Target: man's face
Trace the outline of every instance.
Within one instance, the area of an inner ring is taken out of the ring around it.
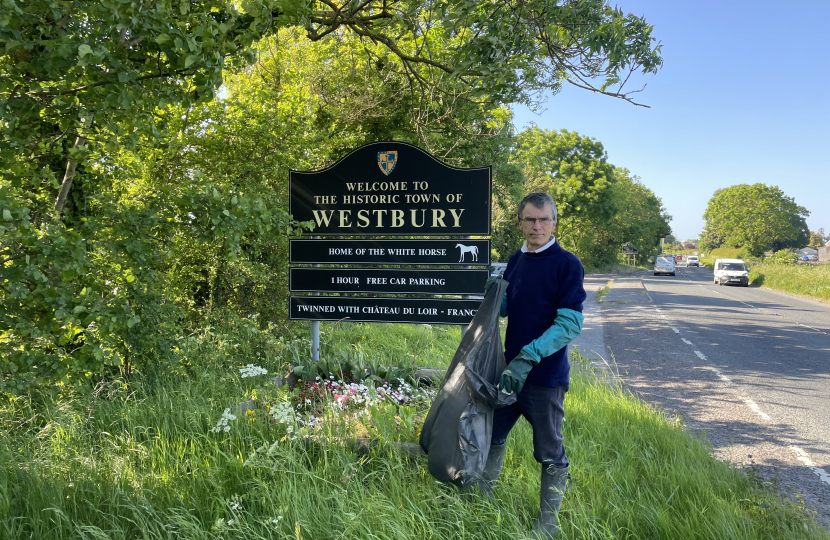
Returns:
[[[527,242],[527,247],[530,252],[545,245],[549,240],[557,222],[554,220],[552,207],[548,202],[542,209],[532,204],[527,204],[522,211],[522,219],[520,222],[520,227]]]

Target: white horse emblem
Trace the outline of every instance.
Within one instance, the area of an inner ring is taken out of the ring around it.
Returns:
[[[478,246],[466,246],[459,243],[455,246],[460,249],[460,262],[464,262],[464,257],[466,253],[470,253],[474,262],[478,260]]]

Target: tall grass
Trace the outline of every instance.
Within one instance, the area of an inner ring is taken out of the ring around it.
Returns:
[[[382,447],[362,456],[337,443],[337,425],[316,444],[287,440],[273,446],[270,455],[250,461],[251,454],[262,445],[270,445],[281,435],[274,424],[240,416],[229,433],[210,432],[223,410],[266,387],[267,377],[241,380],[237,367],[209,357],[189,377],[166,377],[110,383],[97,397],[34,395],[5,402],[0,417],[0,538],[223,539],[365,539],[514,539],[526,533],[538,511],[539,467],[533,460],[531,430],[523,420],[510,436],[504,473],[492,501],[474,490],[462,492],[432,480],[422,459],[409,459]],[[764,489],[749,476],[711,458],[707,445],[685,433],[679,422],[656,411],[621,388],[599,379],[584,368],[575,368],[566,403],[565,436],[575,482],[562,507],[563,538],[829,539],[800,507]],[[328,328],[329,339],[336,335],[344,348],[362,342],[366,354],[381,350],[400,363],[408,360],[403,343],[431,343],[415,362],[428,357],[443,365],[457,344],[457,331],[404,325],[353,325]]]
[[[362,351],[364,355],[387,365],[413,365],[417,367],[447,367],[461,338],[461,326],[385,324],[341,323],[323,326],[321,333],[321,355],[331,354],[340,349],[346,348],[357,351]]]
[[[643,266],[643,263],[650,263],[644,256],[638,262],[638,266],[633,266],[625,264],[617,263],[610,264],[599,267],[585,266],[585,274],[631,274],[650,269],[648,266]]]
[[[760,264],[752,267],[750,274],[750,280],[753,284],[792,293],[810,296],[825,301],[830,301],[830,265],[818,265],[808,264],[788,265]]]

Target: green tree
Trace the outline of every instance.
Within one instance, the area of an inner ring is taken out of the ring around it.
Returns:
[[[660,238],[672,232],[667,222],[671,219],[665,212],[660,199],[626,169],[618,168],[607,162],[607,156],[601,143],[589,137],[566,131],[554,132],[531,128],[517,135],[513,163],[521,168],[522,175],[514,177],[515,184],[504,191],[506,199],[502,202],[505,218],[494,230],[493,245],[503,260],[510,256],[524,241],[517,227],[517,203],[527,192],[544,190],[555,198],[559,214],[556,236],[563,246],[577,254],[586,265],[597,266],[617,262],[622,243],[633,243],[643,255],[659,250]]]
[[[660,249],[660,238],[672,237],[669,223],[672,219],[663,206],[660,198],[641,183],[638,177],[632,175],[627,169],[617,168],[615,172],[616,182],[614,188],[614,197],[618,208],[618,212],[604,232],[607,244],[615,246],[618,250],[621,243],[631,243],[637,248],[640,256],[645,258],[651,255],[657,255]]]
[[[809,231],[809,235],[810,239],[808,245],[810,247],[819,248],[817,247],[822,247],[828,242],[830,242],[830,235],[825,235],[823,228],[820,228],[817,232]]]
[[[595,264],[609,257],[600,253],[600,246],[594,233],[595,229],[608,224],[618,211],[612,188],[616,180],[613,165],[607,162],[607,155],[601,143],[595,139],[564,130],[558,132],[538,129],[534,127],[519,133],[516,141],[515,162],[520,165],[526,178],[525,192],[542,191],[551,194],[556,201],[559,217],[556,235],[565,248],[580,254],[588,264]]]
[[[777,187],[759,183],[751,185],[742,184],[716,191],[710,200],[704,214],[705,226],[701,238],[702,247],[707,251],[718,247],[744,247],[751,255],[761,256],[764,251],[803,247],[809,239],[809,232],[805,219],[810,213],[807,209],[796,204],[793,198],[787,196]]]
[[[0,42],[5,46],[0,61],[0,159],[5,165],[3,172],[11,181],[50,191],[60,182],[54,207],[60,212],[72,184],[77,163],[94,160],[97,148],[111,152],[120,142],[133,142],[142,130],[159,136],[156,110],[172,105],[211,100],[222,81],[225,67],[241,67],[254,59],[253,43],[285,27],[301,27],[313,42],[338,33],[351,34],[366,42],[365,58],[381,71],[390,57],[396,58],[402,72],[423,91],[441,93],[445,99],[531,102],[540,88],[556,89],[564,82],[630,100],[621,83],[630,70],[656,71],[661,63],[658,47],[653,46],[652,29],[644,20],[608,6],[604,0],[549,2],[540,0],[513,5],[496,0],[431,3],[418,1],[312,2],[304,0],[265,0],[140,1],[64,2],[57,0],[6,1],[0,21]]]

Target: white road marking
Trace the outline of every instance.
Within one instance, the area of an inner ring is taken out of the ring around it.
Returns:
[[[688,345],[693,346],[693,343],[685,338],[681,338],[682,341]]]
[[[769,416],[761,410],[759,406],[752,400],[748,398],[742,398],[746,405],[763,419],[766,420],[772,420]]]
[[[830,475],[824,469],[817,466],[810,458],[806,451],[795,446],[788,447],[792,450],[798,460],[808,467],[818,476],[820,480],[830,485]]]
[[[766,308],[761,308],[752,304],[730,297],[721,292],[717,290],[711,289],[710,291],[725,297],[729,299],[740,303],[754,309],[766,309],[772,314],[770,315],[781,317],[781,314],[777,313]],[[822,330],[794,321],[789,321],[801,326],[822,334],[826,335],[830,335],[830,334]],[[691,282],[694,281],[684,275],[684,277]],[[698,286],[703,287],[703,284],[697,283]]]
[[[830,335],[830,334],[827,333],[821,330],[811,327],[808,326],[801,323],[796,323],[804,327],[815,331],[821,333],[825,335]]]
[[[712,370],[719,378],[728,383],[732,383],[732,380],[721,372],[719,369],[710,366],[708,369]],[[707,361],[706,356],[702,352],[698,351],[693,352],[702,360]]]
[[[790,446],[791,451],[795,454],[797,460],[813,471],[823,483],[830,485],[830,474],[822,468],[817,466],[810,458],[806,451],[796,446]],[[767,414],[751,399],[739,396],[746,405],[761,418],[771,422],[771,417]],[[713,367],[708,367],[722,380],[728,383],[732,383],[731,379],[725,375],[718,369]],[[801,326],[826,335],[830,335],[823,331],[800,323],[795,323]],[[708,361],[705,355],[700,351],[695,350],[694,354],[704,361]],[[762,309],[742,301],[735,300],[754,309]],[[680,330],[675,327],[670,327],[675,333],[680,334]],[[653,302],[653,300],[644,285],[643,286],[649,299]],[[722,296],[726,296],[718,290],[709,290]],[[692,343],[684,338],[680,338],[687,344],[692,345]],[[780,314],[772,312],[773,315],[780,316]],[[660,312],[656,305],[654,309]],[[734,300],[733,298],[727,296],[727,298]],[[665,318],[664,314],[659,314]],[[704,286],[698,283],[698,286]]]
[[[724,375],[721,371],[716,368],[713,368],[713,370],[719,378],[723,380],[724,382],[731,383],[732,381],[728,376]],[[757,405],[754,406],[757,408]]]

